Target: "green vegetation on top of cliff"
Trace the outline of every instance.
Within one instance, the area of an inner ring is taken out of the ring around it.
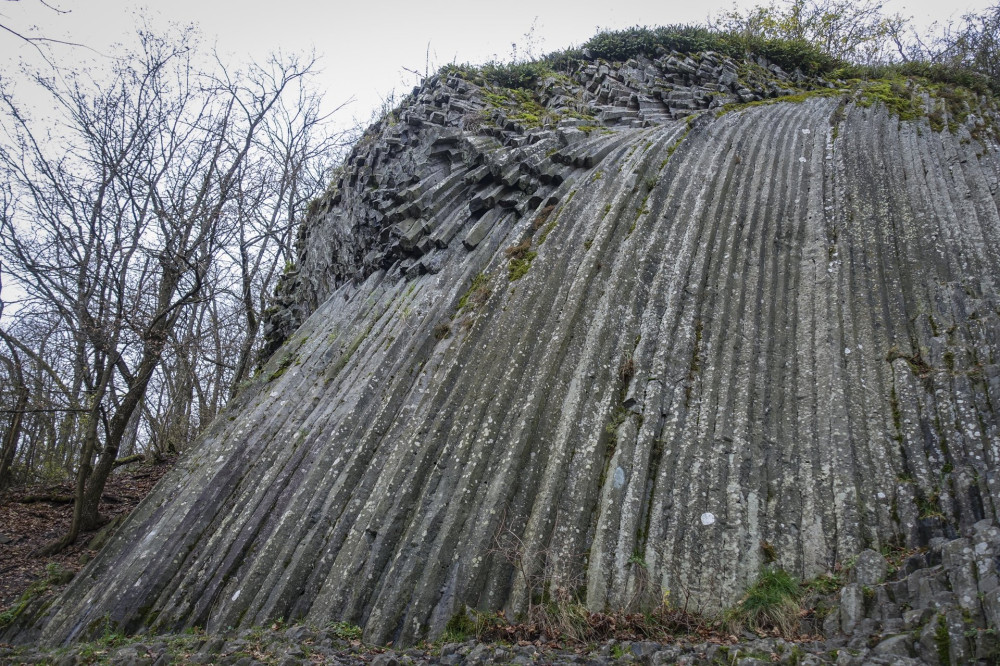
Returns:
[[[509,61],[495,60],[480,65],[451,63],[438,68],[437,77],[458,77],[482,88],[489,105],[523,127],[537,128],[574,115],[572,111],[546,108],[538,88],[563,83],[572,87],[574,74],[585,64],[601,61],[621,63],[635,58],[713,53],[740,62],[740,84],[748,68],[755,70],[754,78],[774,79],[767,67],[774,64],[794,76],[779,83],[797,89],[796,94],[837,94],[832,87],[860,90],[859,101],[864,106],[880,101],[903,120],[927,115],[934,130],[955,129],[979,102],[974,96],[1000,97],[1000,52],[992,36],[1000,26],[1000,4],[948,25],[939,35],[917,33],[903,16],[884,14],[879,3],[844,0],[791,0],[722,13],[705,24],[680,24],[599,31],[582,44],[532,58],[514,54]],[[359,143],[373,140],[384,124],[394,125],[414,98],[409,94],[393,107],[387,103],[378,122],[366,130]],[[907,94],[896,94],[908,78],[919,84]],[[943,100],[943,104],[924,104],[920,94]],[[476,124],[494,124],[486,112]],[[742,108],[742,102],[725,108]]]
[[[844,0],[790,0],[739,10],[735,8],[712,17],[707,24],[678,24],[652,27],[640,26],[617,30],[602,30],[578,47],[555,51],[539,58],[512,58],[511,62],[492,61],[481,66],[445,66],[500,87],[529,89],[541,78],[552,73],[572,71],[580,61],[604,60],[618,63],[642,56],[654,58],[673,52],[684,54],[713,52],[737,59],[761,57],[789,72],[797,70],[808,76],[825,76],[836,79],[871,79],[918,76],[934,82],[957,85],[985,94],[1000,92],[1000,50],[994,36],[1000,28],[1000,4],[935,29],[939,32],[919,34],[901,14],[886,14],[880,2]]]

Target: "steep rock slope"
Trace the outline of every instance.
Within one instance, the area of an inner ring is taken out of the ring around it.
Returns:
[[[433,78],[397,113],[372,129],[352,155],[338,187],[318,204],[302,234],[298,269],[287,276],[271,336],[285,345],[35,628],[22,631],[19,640],[67,641],[100,630],[109,622],[123,630],[245,627],[277,617],[357,621],[369,640],[407,642],[438,631],[461,608],[524,610],[530,594],[581,594],[591,608],[618,607],[666,591],[710,612],[734,601],[770,555],[800,577],[814,577],[866,549],[959,535],[1000,508],[1000,376],[998,152],[972,114],[951,134],[838,91],[717,114],[708,108],[792,92],[795,78],[762,64],[673,55],[617,66],[585,63],[570,77],[541,81],[532,99],[482,89],[455,74]],[[1000,589],[982,603],[1000,611]]]

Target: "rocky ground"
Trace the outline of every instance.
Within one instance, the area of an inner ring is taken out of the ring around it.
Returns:
[[[0,648],[0,663],[23,664],[43,663],[60,665],[83,664],[236,664],[243,666],[262,664],[373,664],[381,666],[428,664],[577,664],[598,665],[614,663],[671,664],[915,664],[924,662],[877,648],[847,647],[846,639],[792,642],[777,638],[748,638],[739,644],[722,641],[696,642],[682,638],[670,643],[615,641],[569,647],[552,642],[522,641],[516,644],[481,643],[474,641],[428,645],[402,650],[366,646],[341,627],[319,630],[301,626],[284,627],[275,624],[270,629],[245,631],[238,634],[214,636],[195,634],[128,639],[112,635],[101,641],[56,650]]]

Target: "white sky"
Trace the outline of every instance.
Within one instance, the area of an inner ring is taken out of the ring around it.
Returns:
[[[532,46],[533,56],[581,44],[601,29],[703,22],[710,16],[733,7],[733,0],[678,1],[674,0],[503,0],[499,2],[424,0],[353,0],[145,0],[0,0],[0,24],[26,35],[36,35],[82,44],[89,48],[51,45],[50,58],[56,65],[73,67],[88,63],[99,72],[106,57],[115,55],[115,45],[133,40],[141,16],[154,29],[172,22],[197,25],[207,45],[214,44],[227,63],[235,66],[250,59],[263,60],[276,51],[307,52],[314,49],[324,70],[317,81],[330,110],[353,98],[353,102],[334,117],[338,125],[344,128],[366,122],[394,89],[404,94],[419,80],[406,69],[422,72],[451,62],[479,64],[493,59],[510,60],[512,43],[517,43],[520,53]],[[980,11],[998,0],[884,0],[885,12],[912,17],[918,27],[957,18],[971,11]],[[0,30],[0,84],[13,84],[20,103],[32,105],[26,90],[17,86],[20,62],[26,61],[31,68],[47,68],[35,48],[7,32]],[[771,0],[738,0],[738,6],[769,5]],[[11,306],[11,285],[4,285],[4,297]],[[47,109],[36,108],[33,115],[44,115]]]
[[[139,16],[144,14],[153,27],[173,21],[198,25],[208,45],[214,43],[232,64],[250,58],[263,60],[271,51],[306,51],[315,48],[324,70],[321,81],[330,108],[353,97],[356,101],[339,116],[345,126],[354,118],[366,120],[393,88],[405,93],[417,80],[403,68],[424,72],[428,57],[431,71],[451,61],[481,63],[494,58],[509,59],[512,41],[522,50],[534,23],[535,55],[583,43],[600,28],[703,22],[709,15],[732,7],[732,0],[686,1],[616,0],[594,3],[583,0],[504,0],[500,2],[421,0],[380,0],[376,2],[332,0],[179,0],[140,3],[127,0],[46,0],[50,5],[70,12],[59,14],[45,7],[40,0],[0,0],[0,23],[23,32],[80,43],[104,54],[114,54],[114,44],[131,38]],[[886,0],[886,11],[911,16],[920,24],[946,20],[994,4],[987,0]],[[38,60],[36,50],[8,33],[0,32],[0,76],[9,78],[20,59]],[[92,58],[99,69],[101,58],[81,48],[55,45],[51,48],[54,61],[69,64]],[[739,5],[769,4],[742,0]]]

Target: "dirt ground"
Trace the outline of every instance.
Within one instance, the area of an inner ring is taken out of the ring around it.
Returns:
[[[87,548],[97,532],[82,533],[76,542],[57,555],[41,556],[36,553],[41,547],[65,534],[68,530],[72,516],[72,484],[22,486],[11,488],[0,495],[0,613],[12,606],[33,582],[47,577],[47,568],[51,563],[74,573],[97,552]],[[99,512],[110,520],[129,512],[147,495],[159,479],[169,470],[173,459],[153,465],[138,463],[120,469],[113,474],[104,491]]]

